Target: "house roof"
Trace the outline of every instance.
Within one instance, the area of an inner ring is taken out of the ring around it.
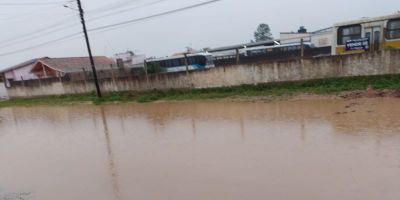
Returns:
[[[0,73],[4,73],[9,71],[17,69],[31,65],[37,62],[38,60],[47,58],[48,57],[44,57],[40,58],[37,58],[29,60],[19,64],[15,65],[11,67],[6,68],[2,70],[0,70]]]
[[[91,66],[89,57],[67,57],[65,58],[46,58],[38,60],[37,63],[41,63],[57,71],[67,73],[80,72],[84,69],[87,71],[91,71]],[[115,62],[111,59],[107,57],[103,56],[95,56],[94,59],[96,70],[109,70],[111,66],[111,65],[116,66]]]

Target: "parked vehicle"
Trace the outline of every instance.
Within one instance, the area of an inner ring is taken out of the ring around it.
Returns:
[[[189,71],[198,70],[202,70],[214,67],[213,59],[211,54],[207,53],[197,53],[195,54],[190,54],[170,57],[166,58],[148,59],[146,61],[146,65],[148,69],[148,70],[152,70],[156,69],[156,71],[159,70],[158,72],[179,72],[189,70]]]
[[[381,50],[387,48],[400,48],[400,13],[395,14],[381,17],[371,18],[365,18],[358,20],[335,24],[334,29],[333,37],[334,37],[332,48],[332,54],[335,55],[356,53],[360,53],[368,51],[376,51]]]
[[[241,52],[244,56],[249,56],[247,57],[255,56],[273,54],[283,54],[291,52],[297,52],[301,50],[301,48],[302,48],[300,43],[294,43],[292,44],[279,45],[271,46],[265,46],[248,48],[244,48]],[[313,48],[313,47],[312,43],[303,43],[304,49],[308,49]]]

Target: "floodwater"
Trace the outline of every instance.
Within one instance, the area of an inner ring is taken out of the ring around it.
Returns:
[[[0,200],[133,200],[266,200],[309,200],[313,199],[336,200],[400,200],[400,99],[362,99],[352,101],[338,100],[304,100],[267,103],[209,102],[188,102],[91,106],[87,105],[58,107],[12,108],[0,109]]]

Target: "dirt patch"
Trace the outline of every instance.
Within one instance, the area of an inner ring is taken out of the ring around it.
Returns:
[[[319,95],[321,94],[304,93],[299,93],[301,94],[296,94],[292,96],[291,96],[290,100],[327,100],[338,99],[341,98],[336,95],[330,94]]]
[[[345,99],[349,99],[368,98],[387,97],[389,97],[400,98],[400,89],[392,89],[376,90],[370,87],[365,90],[360,90],[347,92],[343,92],[340,94],[338,96]]]
[[[299,93],[295,94],[290,94],[278,96],[235,96],[219,99],[214,99],[210,101],[214,101],[243,102],[269,102],[284,101],[288,101],[309,100],[323,100],[342,99],[338,96],[333,94],[326,94],[322,95],[309,93]]]
[[[346,92],[342,92],[338,94],[324,94],[302,93],[279,96],[236,96],[220,99],[220,101],[239,102],[268,102],[284,100],[290,100],[288,101],[296,100],[322,100],[343,99],[348,100],[364,98],[379,98],[383,97],[396,98],[400,98],[400,89],[391,89],[377,90],[370,87],[365,90],[359,90]],[[355,105],[350,104],[345,108],[350,108]]]

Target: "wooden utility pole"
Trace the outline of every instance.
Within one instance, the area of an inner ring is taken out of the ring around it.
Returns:
[[[300,52],[301,50],[300,55],[303,60],[304,54],[304,38],[301,38],[301,43],[300,41],[301,45],[300,49],[301,47]]]
[[[187,54],[188,53],[184,53],[184,59],[186,70],[186,74],[189,78],[189,64]]]
[[[149,81],[148,70],[147,66],[147,62],[148,61],[144,60],[144,64],[145,74],[147,87],[150,88]]]
[[[88,35],[84,17],[84,11],[82,7],[81,0],[77,0],[81,21],[83,27],[83,31],[85,36],[86,43],[88,50],[90,61],[90,63],[92,68],[94,80],[96,88],[97,95],[100,99],[102,96],[98,80],[96,69],[92,53]]]
[[[239,49],[236,49],[236,63],[237,65],[240,64],[240,54]]]

